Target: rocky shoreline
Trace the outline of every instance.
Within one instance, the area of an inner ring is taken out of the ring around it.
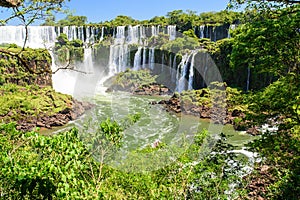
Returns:
[[[50,129],[54,127],[66,125],[69,122],[76,119],[80,116],[84,114],[84,112],[92,108],[94,105],[90,103],[86,102],[81,102],[73,99],[72,104],[71,106],[55,114],[50,116],[46,114],[42,114],[38,116],[29,116],[24,113],[20,112],[19,115],[20,115],[22,119],[17,121],[17,130],[26,131],[30,131],[37,127]],[[9,117],[10,113],[8,113]]]

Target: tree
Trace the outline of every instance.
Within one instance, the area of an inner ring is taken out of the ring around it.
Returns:
[[[56,25],[59,26],[81,26],[85,25],[87,21],[87,17],[85,16],[77,16],[70,14],[65,17],[67,18],[58,21]]]
[[[25,68],[30,69],[29,63],[22,58],[21,54],[25,48],[27,40],[28,32],[28,26],[37,20],[43,19],[47,16],[52,12],[62,11],[62,7],[63,7],[65,2],[70,0],[0,0],[0,6],[9,7],[8,11],[11,11],[11,16],[6,19],[0,19],[0,24],[5,24],[9,21],[15,18],[19,19],[25,28],[26,37],[24,42],[23,47],[19,52],[12,52],[4,48],[0,48],[0,52],[16,58],[20,61],[21,65]],[[36,73],[40,74],[44,72],[29,71],[32,73]]]
[[[255,68],[262,73],[270,72],[277,76],[285,76],[288,72],[300,73],[300,57],[299,59],[300,39],[299,25],[300,15],[300,5],[294,6],[282,9],[276,10],[267,14],[257,14],[251,22],[241,25],[239,30],[237,30],[231,56],[231,63],[233,67],[246,67]]]

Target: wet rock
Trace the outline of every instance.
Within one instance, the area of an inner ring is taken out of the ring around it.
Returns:
[[[18,130],[25,131],[30,131],[37,127],[41,127],[50,129],[51,128],[57,126],[62,126],[68,123],[69,121],[74,120],[83,114],[87,110],[91,109],[94,105],[90,103],[86,102],[80,102],[76,100],[73,100],[72,104],[70,105],[71,107],[66,108],[58,113],[51,116],[47,115],[46,113],[42,114],[38,117],[28,116],[24,113],[18,110],[21,120],[17,121],[18,126],[17,127]]]

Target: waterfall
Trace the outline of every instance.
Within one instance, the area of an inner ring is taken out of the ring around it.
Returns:
[[[104,27],[102,27],[101,30],[101,35],[100,40],[101,42],[104,38]]]
[[[63,27],[63,33],[67,35],[68,40],[73,40],[78,39],[77,34],[77,30],[76,32],[77,27],[75,26],[67,26]]]
[[[251,70],[249,66],[247,69],[247,83],[246,90],[248,93],[249,90],[250,82],[250,78]]]
[[[116,32],[114,43],[117,44],[123,44],[125,39],[125,26],[118,26],[117,29],[117,34]]]
[[[84,50],[84,54],[83,69],[82,71],[88,74],[94,73],[93,72],[93,67],[92,52],[92,48],[85,48]]]
[[[117,32],[115,36],[114,42],[115,43],[110,46],[110,52],[108,68],[109,68],[109,72],[108,76],[112,76],[117,73],[125,70],[127,66],[128,56],[128,46],[125,42],[125,26],[118,26],[117,28]]]
[[[135,52],[134,60],[134,64],[133,69],[135,70],[139,70],[141,66],[141,55],[142,47],[138,47],[138,49],[136,53]]]
[[[181,92],[186,89],[191,90],[193,89],[194,68],[195,62],[195,57],[198,52],[197,50],[194,50],[189,53],[188,53],[183,56],[181,61],[179,65],[178,66],[176,78],[176,90],[177,92]],[[188,74],[188,80],[187,82],[186,78]]]
[[[86,27],[86,37],[85,42],[88,43],[92,44],[96,42],[95,41],[94,29],[95,31],[94,27]],[[83,33],[82,31],[82,35],[84,35]]]
[[[37,48],[48,48],[54,45],[57,35],[55,31],[55,27],[47,26],[28,26],[28,34],[27,38],[26,47]],[[7,44],[15,44],[22,47],[26,38],[26,31],[24,26],[0,26],[0,44],[6,43]]]
[[[143,39],[146,38],[146,31],[144,26],[139,26],[140,30],[140,35],[139,39],[140,39],[139,43],[142,44],[143,44]]]
[[[170,41],[171,40],[175,40],[176,38],[176,25],[170,25],[168,26],[167,27],[167,32],[169,36]]]
[[[201,25],[200,28],[200,34],[199,38],[202,38],[200,39],[204,38],[204,33],[205,25]]]
[[[185,90],[186,74],[187,74],[188,62],[190,56],[189,54],[185,54],[182,58],[182,59],[179,65],[177,70],[176,83],[176,89],[174,89],[178,92],[183,92],[181,91]]]
[[[161,72],[163,75],[164,69],[164,52],[162,53],[161,66]]]
[[[151,36],[157,36],[159,32],[159,26],[151,26]]]
[[[60,70],[53,74],[52,77],[52,85],[55,90],[55,91],[71,95],[73,95],[75,82],[76,82],[76,75],[74,71],[68,70]],[[56,71],[60,66],[57,66],[55,62],[55,56],[52,51],[49,51],[50,54],[52,58],[52,63],[51,67],[52,71]]]
[[[169,54],[169,69],[170,79],[172,76],[172,66],[173,66],[172,62],[173,58],[172,60],[172,54]],[[172,81],[171,79],[170,81]]]
[[[217,36],[216,27],[214,27],[213,30],[214,40],[212,41],[216,42],[217,40]]]
[[[145,69],[146,67],[146,47],[143,47],[143,55],[142,68]]]
[[[174,78],[175,80],[175,78],[177,63],[176,64],[177,54],[175,54],[172,67],[171,80],[173,82],[175,82]]]
[[[128,28],[128,33],[127,42],[130,44],[138,44],[139,42],[139,25],[135,26],[133,26],[129,25]]]
[[[151,70],[154,70],[155,60],[155,47],[151,47],[153,48],[150,48],[149,55],[149,62],[150,64],[149,65]]]
[[[189,73],[189,79],[188,86],[188,90],[192,90],[193,89],[193,85],[194,69],[194,64],[195,56],[197,53],[196,49],[195,51],[192,52],[192,56],[190,68]]]

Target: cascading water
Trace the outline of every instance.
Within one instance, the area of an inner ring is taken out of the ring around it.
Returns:
[[[153,36],[157,36],[158,35],[160,26],[151,26],[151,35]]]
[[[47,26],[28,26],[27,29],[28,29],[28,33],[27,38],[26,47],[37,48],[48,48],[53,46],[55,41],[56,41],[57,34],[55,31],[55,27]],[[0,44],[15,44],[19,46],[23,46],[26,38],[26,31],[24,27],[25,26],[0,26]]]
[[[101,30],[101,35],[100,40],[101,42],[104,38],[104,27],[102,27]]]
[[[139,25],[135,26],[130,26],[132,25],[128,26],[128,32],[127,43],[132,44],[138,44],[139,42],[140,37],[139,36]]]
[[[204,33],[205,25],[201,25],[200,28],[200,36],[199,36],[201,39],[204,38]]]
[[[161,64],[161,74],[165,73],[164,72],[164,57],[165,57],[164,53],[162,53]]]
[[[138,49],[136,53],[135,54],[134,61],[134,65],[133,69],[135,70],[139,70],[141,67],[141,62],[142,56],[141,58],[142,47],[138,47]]]
[[[194,72],[195,56],[197,53],[196,49],[195,51],[192,51],[192,56],[190,68],[189,73],[188,88],[188,90],[192,90],[193,88],[193,84]]]
[[[171,73],[171,81],[174,82],[175,81],[176,71],[177,64],[176,59],[177,61],[177,55],[174,56],[174,57]]]
[[[153,48],[150,48],[149,55],[149,65],[151,70],[154,70],[155,62],[155,47],[151,47]]]
[[[182,58],[182,59],[179,65],[177,70],[176,83],[176,89],[174,89],[178,92],[183,92],[181,91],[185,90],[185,86],[187,69],[188,61],[190,56],[189,54],[185,54]]]
[[[84,51],[84,55],[83,70],[85,73],[89,74],[93,73],[93,67],[92,52],[92,48],[85,48]]]
[[[146,47],[143,47],[143,55],[142,68],[145,69],[146,69]]]
[[[176,80],[176,90],[177,92],[181,92],[186,89],[191,90],[193,89],[194,69],[195,63],[195,57],[198,52],[197,50],[194,50],[189,53],[184,55],[179,65],[178,66]],[[188,76],[188,81],[187,78],[187,74]]]
[[[172,74],[172,65],[173,67],[172,60],[172,56],[169,56],[169,73],[171,78]],[[172,80],[171,79],[171,81],[172,81]]]
[[[169,25],[167,28],[167,32],[169,36],[170,41],[171,40],[175,40],[176,38],[176,25]]]
[[[110,46],[110,52],[108,68],[109,66],[109,72],[108,76],[112,76],[117,73],[125,70],[127,66],[128,56],[128,46],[125,42],[125,26],[118,26],[117,29],[116,38],[115,36],[114,44]]]

